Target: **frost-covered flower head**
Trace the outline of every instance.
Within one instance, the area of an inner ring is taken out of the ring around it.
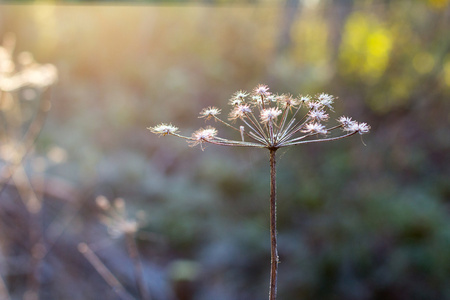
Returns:
[[[220,114],[221,110],[215,107],[207,107],[209,108],[204,108],[200,113],[199,119],[200,118],[204,118],[207,120],[211,119],[211,118]]]
[[[272,122],[277,119],[277,118],[282,112],[281,110],[276,107],[269,107],[271,108],[263,109],[260,114],[261,122],[264,123]]]
[[[341,126],[342,124],[344,130],[346,130],[352,126],[355,122],[356,121],[353,121],[350,117],[342,116],[337,120],[341,123]]]
[[[363,122],[364,123],[358,123],[358,131],[360,135],[365,134],[369,132],[371,127],[367,123]]]
[[[312,110],[320,110],[325,106],[319,101],[309,101],[308,103],[307,101],[308,107]]]
[[[270,95],[269,88],[267,85],[259,84],[253,91],[254,95],[264,96],[268,96]]]
[[[239,105],[243,103],[245,98],[249,95],[247,92],[241,90],[239,91],[238,91],[234,94],[233,95],[229,101],[229,104],[233,106]]]
[[[195,146],[199,144],[201,145],[202,151],[204,148],[202,143],[207,142],[214,139],[217,134],[217,130],[211,126],[207,126],[209,127],[199,129],[192,134],[191,146]]]
[[[359,123],[355,121],[348,117],[342,116],[337,120],[341,123],[343,131],[352,132],[357,132],[362,135],[368,133],[370,130],[370,126],[366,123]]]
[[[293,97],[292,95],[288,94],[283,94],[279,96],[278,95],[277,100],[278,102],[281,107],[281,108],[286,109],[296,108],[300,103],[300,100]]]
[[[249,104],[239,104],[241,105],[237,105],[230,113],[229,118],[231,120],[242,119],[246,117],[250,114],[252,113],[252,109],[251,109]]]
[[[302,130],[302,132],[309,133],[313,133],[326,135],[327,133],[325,126],[319,123],[308,123],[307,125],[306,123],[305,129]]]
[[[217,132],[218,131],[214,128],[210,126],[209,126],[204,129],[202,128],[193,133],[192,137],[197,141],[206,141],[212,139],[216,136]]]
[[[233,96],[233,98],[240,99],[242,100],[246,98],[246,97],[250,94],[245,91],[241,90],[237,91]]]
[[[299,100],[300,103],[304,103],[304,104],[309,102],[310,100],[311,102],[311,98],[308,94],[308,96],[300,96],[298,100]]]
[[[310,113],[309,111],[308,115],[311,119],[321,122],[319,121],[324,121],[328,120],[329,116],[324,110],[310,110]]]
[[[327,127],[325,123],[329,121],[329,112],[333,110],[333,105],[336,97],[325,93],[320,93],[314,97],[308,96],[300,96],[296,98],[288,94],[277,95],[270,93],[267,85],[261,84],[254,88],[251,95],[241,90],[236,92],[228,102],[233,106],[228,116],[229,120],[241,123],[236,127],[219,117],[220,109],[213,107],[204,108],[200,113],[200,118],[213,119],[236,131],[240,139],[227,139],[219,137],[217,129],[210,127],[202,128],[196,131],[189,137],[178,134],[178,128],[172,125],[163,123],[154,127],[148,128],[154,133],[160,135],[174,135],[185,139],[193,146],[200,145],[203,151],[205,143],[228,146],[237,146],[276,149],[284,147],[308,143],[337,140],[359,133],[364,134],[369,132],[370,126],[365,123],[359,123],[348,117],[340,117],[337,125]],[[338,128],[342,129],[341,134],[339,134]]]
[[[321,93],[317,98],[321,105],[326,106],[332,110],[333,109],[332,104],[334,103],[334,99],[336,99],[331,95],[325,93]]]
[[[170,124],[161,123],[159,125],[152,127],[147,128],[153,133],[163,136],[170,134],[175,134],[178,130],[178,128]]]

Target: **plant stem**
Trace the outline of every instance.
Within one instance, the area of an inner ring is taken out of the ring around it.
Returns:
[[[118,280],[104,264],[88,245],[84,243],[80,243],[78,246],[78,251],[83,254],[83,255],[91,264],[96,270],[99,274],[108,284],[117,295],[119,299],[128,300],[133,300],[134,298],[129,294]]]
[[[277,273],[279,260],[278,256],[277,245],[276,217],[276,149],[270,149],[270,175],[271,179],[270,184],[270,226],[271,248],[271,264],[270,283],[269,300],[276,300],[277,284]]]
[[[143,269],[142,264],[139,257],[139,254],[134,235],[134,233],[126,233],[125,236],[129,255],[133,262],[137,286],[139,290],[140,295],[142,300],[151,300],[150,295],[145,282],[143,274]]]

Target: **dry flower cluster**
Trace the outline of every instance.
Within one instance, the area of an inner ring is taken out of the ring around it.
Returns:
[[[233,122],[239,120],[244,124],[238,128],[220,118],[221,110],[215,107],[204,108],[200,113],[199,118],[213,119],[241,133],[241,140],[231,140],[217,136],[218,132],[214,127],[208,126],[195,131],[191,137],[184,136],[178,133],[178,128],[170,124],[163,123],[149,129],[154,133],[162,136],[169,135],[177,136],[187,140],[191,146],[200,145],[203,151],[205,143],[228,146],[238,146],[277,149],[283,147],[315,142],[336,140],[356,134],[364,134],[369,132],[370,126],[365,123],[360,123],[345,116],[339,117],[337,126],[327,127],[323,124],[329,120],[328,110],[333,110],[334,96],[323,93],[314,97],[308,96],[301,96],[296,98],[288,94],[275,95],[269,92],[269,88],[265,85],[258,85],[251,94],[243,91],[236,92],[228,102],[233,107],[227,119]],[[339,128],[343,134],[335,136],[329,136]],[[300,116],[301,109],[306,107],[306,113]]]
[[[222,111],[215,107],[207,107],[202,110],[199,117],[208,120],[213,119],[240,133],[241,140],[233,140],[219,137],[218,132],[214,127],[208,126],[195,131],[191,137],[184,136],[178,133],[178,128],[170,124],[163,123],[156,126],[148,128],[152,132],[161,136],[172,135],[185,139],[192,146],[200,145],[201,149],[208,143],[216,145],[267,148],[270,152],[270,226],[271,248],[271,266],[269,292],[269,300],[275,300],[277,291],[277,277],[279,260],[277,246],[276,213],[276,152],[279,148],[309,143],[330,141],[337,140],[357,134],[364,134],[369,132],[370,128],[368,124],[355,121],[349,117],[343,116],[337,119],[338,124],[330,127],[324,125],[330,119],[328,111],[333,111],[334,96],[324,93],[314,96],[304,96],[294,97],[288,94],[275,95],[270,92],[268,86],[260,84],[250,93],[243,91],[236,92],[229,101],[232,109],[228,117],[229,123],[218,117]],[[239,120],[242,124],[238,127],[231,125]]]

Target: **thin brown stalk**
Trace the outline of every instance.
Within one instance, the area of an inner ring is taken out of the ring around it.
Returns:
[[[277,242],[276,219],[276,149],[270,149],[270,207],[270,226],[271,248],[271,262],[270,283],[269,300],[276,300],[277,284],[277,276],[279,259],[278,257]]]
[[[94,252],[90,248],[86,243],[79,243],[78,248],[79,252],[87,259],[100,275],[120,298],[126,300],[133,300],[134,298],[126,291],[122,285],[117,279],[102,262]]]
[[[320,142],[324,142],[337,140],[345,138],[357,134],[355,133],[359,133],[356,130],[355,132],[351,132],[347,134],[340,136],[336,137],[319,139],[313,140],[308,140],[304,141],[296,142],[291,143],[291,142],[284,144],[283,147],[288,146],[292,146],[302,144],[313,143]]]
[[[7,287],[3,278],[0,275],[0,299],[9,300],[11,299],[9,295]]]
[[[141,296],[141,299],[146,300],[151,300],[150,294],[144,280],[142,263],[140,259],[138,250],[135,239],[134,233],[126,233],[125,235],[128,253],[133,262],[135,275],[137,286]]]

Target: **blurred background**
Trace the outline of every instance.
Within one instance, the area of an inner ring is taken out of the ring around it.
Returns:
[[[204,106],[217,106],[228,114],[228,100],[236,90],[250,90],[260,83],[268,85],[273,93],[310,94],[325,92],[337,96],[335,119],[344,114],[372,125],[370,134],[329,143],[294,147],[278,152],[278,223],[280,264],[278,283],[279,299],[353,299],[357,300],[450,299],[450,9],[448,0],[397,1],[293,0],[274,2],[180,2],[170,5],[135,5],[27,4],[8,3],[0,5],[0,36],[3,40],[2,52],[11,54],[14,62],[25,70],[33,55],[35,63],[56,68],[59,78],[41,85],[1,86],[0,284],[0,299],[56,299],[251,300],[267,298],[270,266],[269,221],[269,179],[268,152],[261,150],[208,146],[203,152],[174,137],[159,138],[145,128],[171,121],[186,136],[206,124],[196,116]],[[234,134],[214,123],[223,137]],[[12,65],[1,62],[3,70]],[[142,260],[136,259],[136,248]]]

